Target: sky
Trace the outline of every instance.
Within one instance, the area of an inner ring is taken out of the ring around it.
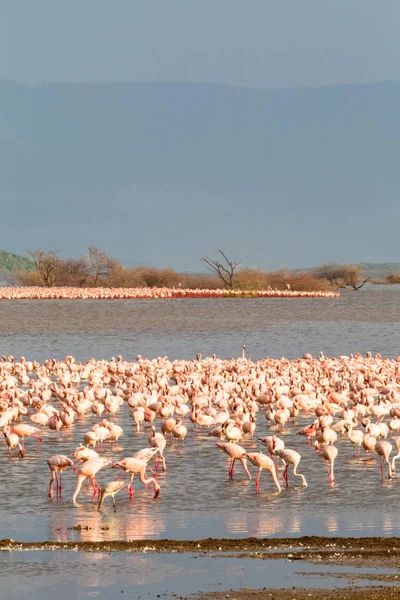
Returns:
[[[400,80],[400,38],[398,31],[400,4],[399,0],[291,0],[113,0],[0,0],[0,77],[26,83],[71,81],[100,82],[123,81],[189,81],[222,83],[236,86],[268,88]]]
[[[32,85],[45,82],[197,82],[266,89],[396,81],[400,81],[400,0],[383,0],[237,0],[0,0],[0,78]],[[327,239],[325,225],[311,210],[309,219],[303,213],[303,229],[289,216],[278,215],[273,226],[276,236],[282,239],[281,253],[273,252],[275,264],[263,263],[267,268],[305,266],[322,261],[376,261],[397,260],[397,211],[387,222],[393,229],[384,244],[371,245],[365,233],[357,227],[361,216],[346,221],[350,234],[342,236],[341,254],[333,254],[342,228],[341,219],[332,222],[332,240]],[[199,245],[181,265],[182,250],[177,241],[168,254],[154,243],[153,264],[179,266],[188,270],[198,270],[198,257],[210,250],[200,236],[188,239],[182,238],[182,244]],[[23,151],[18,135],[20,119],[12,126],[2,114],[2,103],[0,98],[0,151]],[[115,248],[117,257],[122,260],[134,242],[125,240],[119,244],[119,223],[118,218],[108,243]],[[248,220],[248,233],[241,242],[242,254],[250,254],[245,244],[253,238],[253,225],[258,227],[258,199],[252,218]],[[397,185],[383,193],[380,202],[386,202],[388,214],[397,210]],[[10,237],[9,251],[24,251],[16,246],[18,238],[14,224],[1,233],[4,241]],[[386,131],[378,124],[376,134],[391,163],[393,155]],[[64,205],[49,199],[43,205],[47,216],[49,206],[54,208],[54,223],[58,222]],[[164,191],[151,187],[151,196],[141,203],[141,210],[154,201],[162,201]],[[60,250],[72,253],[78,242],[86,249],[87,233],[86,228],[79,239],[71,238],[71,247],[65,246]],[[259,265],[265,234],[260,230],[260,248],[253,246],[252,263]],[[43,244],[52,247],[51,231],[58,231],[43,221]],[[347,189],[341,200],[347,203],[349,208],[361,206]],[[321,208],[330,207],[329,194],[317,196],[316,202]],[[384,170],[377,159],[374,164],[374,175],[384,180]],[[182,195],[200,198],[203,192],[192,187]],[[300,191],[292,198],[293,206],[304,206]],[[27,224],[32,236],[41,234],[40,225]],[[154,228],[154,237],[166,226],[164,217]],[[389,130],[394,144],[397,139],[397,130],[390,121]],[[362,179],[369,168],[367,159],[364,169],[351,176]],[[40,142],[25,131],[28,142],[39,148]],[[11,190],[7,203],[17,193],[16,212],[18,216],[18,190]],[[15,146],[7,145],[7,136],[16,134]],[[218,240],[224,219],[215,224]],[[332,99],[333,106],[341,119],[341,107]],[[326,253],[315,257],[315,249],[318,245]],[[112,196],[115,208],[119,190],[117,186]],[[215,204],[222,210],[225,199],[216,199]],[[353,164],[350,156],[346,168],[353,174]],[[372,192],[368,201],[375,208],[376,198]],[[176,203],[177,190],[173,190],[171,203]],[[237,238],[232,236],[232,252],[237,245]],[[25,120],[35,120],[35,113],[29,113]],[[92,197],[85,200],[88,207],[95,201]],[[101,247],[103,239],[90,240]],[[218,192],[210,188],[209,199]],[[60,189],[60,197],[71,190]],[[27,90],[21,90],[21,98],[25,97]],[[379,112],[373,106],[371,116]],[[29,190],[40,195],[41,190]],[[225,246],[230,251],[229,238]],[[63,140],[53,142],[62,146]]]

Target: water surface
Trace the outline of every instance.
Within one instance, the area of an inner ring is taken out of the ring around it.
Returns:
[[[396,476],[391,483],[381,481],[378,464],[353,460],[351,443],[339,439],[335,486],[329,485],[322,459],[294,433],[311,419],[301,419],[284,433],[287,446],[296,449],[302,454],[301,468],[310,486],[302,489],[298,482],[277,496],[267,473],[261,476],[262,495],[254,494],[254,483],[246,480],[239,464],[235,468],[235,481],[230,482],[227,475],[228,463],[224,454],[215,447],[215,439],[193,433],[191,424],[184,451],[169,447],[166,453],[168,472],[159,476],[161,495],[157,501],[136,481],[136,498],[131,502],[122,490],[117,497],[118,513],[113,514],[109,498],[102,513],[98,513],[86,488],[81,495],[79,508],[74,507],[71,498],[76,479],[71,471],[65,472],[63,502],[50,501],[47,496],[49,473],[45,459],[55,453],[70,454],[94,423],[91,416],[80,421],[73,431],[56,437],[48,434],[38,455],[31,439],[26,442],[28,452],[24,460],[7,460],[4,446],[0,446],[0,536],[23,540],[80,540],[155,538],[195,539],[206,537],[313,535],[400,535],[400,515],[397,508],[400,482]],[[240,356],[243,343],[252,359],[268,355],[294,358],[306,352],[336,355],[370,351],[394,358],[400,353],[400,288],[372,287],[358,292],[349,292],[336,299],[259,299],[108,301],[4,301],[0,303],[1,353],[39,360],[52,356],[60,358],[72,353],[77,359],[106,358],[122,353],[127,360],[133,360],[138,353],[151,358],[157,356],[192,359],[198,351],[208,356],[215,352],[220,357]],[[117,460],[147,445],[146,435],[135,433],[126,407],[115,419],[125,430],[118,450],[107,447],[105,454]],[[274,431],[263,418],[258,419],[257,437]],[[100,484],[115,478],[115,471],[106,468],[98,474]],[[78,525],[89,528],[78,531],[72,528]]]

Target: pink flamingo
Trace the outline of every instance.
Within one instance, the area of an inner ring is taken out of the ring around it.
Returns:
[[[380,467],[382,475],[382,481],[384,478],[384,473],[383,462],[387,463],[388,467],[388,479],[392,479],[392,469],[391,464],[389,460],[389,457],[392,451],[392,444],[387,441],[383,440],[377,442],[375,446],[375,450],[380,457]]]
[[[180,418],[176,420],[176,425],[173,427],[172,432],[173,437],[177,440],[177,444],[179,439],[181,439],[182,445],[182,449],[184,446],[184,440],[187,434],[187,428],[182,424],[182,420]]]
[[[230,463],[228,473],[230,479],[233,480],[233,470],[235,461],[238,460],[241,462],[242,466],[248,477],[251,481],[251,475],[247,467],[247,460],[246,453],[245,449],[236,443],[219,441],[220,442],[216,442],[216,446],[226,453],[230,458]]]
[[[91,478],[93,483],[94,491],[92,498],[92,501],[97,493],[100,494],[100,488],[97,482],[96,477],[97,472],[105,466],[112,463],[111,459],[107,458],[100,458],[95,458],[89,459],[81,464],[77,469],[77,483],[72,499],[74,504],[76,505],[76,499],[79,492],[82,486],[83,482],[86,478]]]
[[[328,478],[331,483],[335,482],[334,471],[334,462],[338,454],[338,449],[333,445],[327,445],[322,448],[321,453],[322,458],[328,463]]]
[[[265,469],[269,471],[276,487],[279,493],[281,491],[281,487],[278,481],[276,473],[275,466],[273,460],[269,457],[261,453],[246,453],[245,456],[251,463],[258,467],[258,474],[256,480],[256,494],[261,492],[259,481],[261,474],[262,470]]]
[[[147,465],[146,461],[133,457],[128,457],[112,464],[112,468],[122,469],[123,473],[116,479],[116,481],[126,473],[130,473],[130,479],[128,487],[131,499],[133,496],[133,490],[132,483],[135,474],[138,474],[140,482],[146,485],[153,483],[155,493],[154,498],[158,498],[160,491],[160,486],[154,477],[146,478],[145,472]]]
[[[157,459],[157,463],[159,457],[162,462],[164,473],[166,470],[166,463],[165,458],[163,454],[166,444],[166,440],[163,434],[156,431],[154,426],[151,426],[151,430],[149,435],[148,440],[152,448],[157,448],[159,452]],[[156,467],[157,469],[157,464]]]
[[[73,461],[64,455],[55,455],[48,458],[47,463],[51,472],[51,477],[49,487],[49,497],[53,499],[53,485],[54,479],[56,482],[56,494],[57,498],[61,498],[62,492],[62,472],[68,468],[68,467],[73,466]],[[60,474],[58,479],[57,474]]]
[[[294,450],[288,449],[284,449],[282,450],[276,450],[275,453],[278,456],[286,463],[286,467],[284,471],[283,475],[286,481],[286,485],[289,486],[288,479],[288,469],[290,464],[294,465],[293,466],[293,475],[302,479],[302,483],[303,487],[307,487],[307,483],[303,474],[297,473],[297,468],[299,463],[301,459],[301,455]]]
[[[18,454],[22,459],[24,455],[22,446],[19,442],[19,437],[15,433],[11,433],[7,434],[3,431],[3,432],[8,449],[8,454],[9,458],[11,458],[12,452],[12,450],[18,449]]]
[[[36,449],[37,453],[42,443],[43,439],[39,434],[41,433],[39,429],[23,423],[19,423],[12,426],[12,427],[8,426],[3,429],[3,434],[8,435],[11,433],[18,435],[22,440],[22,452],[25,453],[24,442],[24,437],[33,437],[38,439],[39,443]]]

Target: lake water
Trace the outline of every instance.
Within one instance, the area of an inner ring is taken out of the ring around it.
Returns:
[[[310,487],[302,489],[298,481],[278,495],[274,493],[271,481],[264,471],[261,477],[262,494],[254,494],[254,480],[247,483],[240,465],[235,466],[235,481],[229,482],[227,474],[228,460],[215,445],[215,439],[194,433],[190,422],[184,450],[167,447],[167,473],[158,477],[162,489],[159,499],[153,500],[152,493],[136,482],[133,502],[122,490],[117,497],[118,513],[112,513],[110,499],[106,500],[104,510],[99,514],[86,489],[79,496],[80,507],[74,507],[70,499],[77,479],[71,470],[64,474],[63,501],[50,501],[47,496],[49,472],[46,462],[48,456],[58,453],[70,454],[94,423],[92,415],[78,422],[72,431],[58,437],[47,434],[38,455],[32,440],[26,441],[27,455],[23,460],[6,458],[5,444],[0,453],[0,536],[23,540],[80,540],[158,538],[182,538],[307,535],[400,535],[400,515],[397,509],[400,479],[382,483],[377,462],[367,463],[352,458],[352,447],[348,440],[339,439],[335,486],[328,483],[324,464],[313,448],[305,445],[303,436],[294,435],[310,418],[300,420],[283,434],[287,446],[302,452],[300,471],[305,474]],[[320,299],[106,301],[5,301],[0,303],[1,353],[38,360],[72,354],[79,360],[110,357],[120,353],[129,361],[139,353],[149,358],[167,355],[171,358],[192,359],[198,351],[207,356],[215,352],[221,358],[240,355],[243,343],[254,360],[266,356],[294,358],[306,352],[337,355],[369,351],[391,357],[400,355],[400,288],[372,287],[358,292],[343,293],[338,299]],[[108,447],[103,453],[117,460],[147,445],[147,434],[136,434],[126,406],[115,418],[125,431],[118,450]],[[274,431],[263,417],[257,421],[256,436],[261,437]],[[98,476],[100,484],[115,478],[115,470],[103,469]],[[77,531],[73,528],[79,524],[89,529]],[[254,477],[257,469],[250,467]]]
[[[105,358],[122,353],[126,359],[133,360],[138,353],[150,358],[167,355],[172,359],[192,359],[198,351],[205,356],[215,353],[222,358],[240,355],[243,343],[247,348],[248,355],[254,360],[266,356],[295,358],[306,352],[316,354],[322,351],[327,355],[348,354],[352,352],[379,352],[386,356],[393,357],[400,352],[400,286],[371,286],[358,292],[342,292],[341,297],[330,299],[212,299],[171,300],[43,301],[25,300],[0,302],[0,331],[1,351],[7,354],[22,355],[39,360],[49,357],[63,358],[67,354],[71,354],[81,361],[90,357]]]
[[[287,560],[257,560],[249,558],[223,557],[211,558],[194,554],[136,554],[115,552],[111,554],[99,553],[95,554],[55,551],[31,551],[20,553],[0,553],[0,566],[2,577],[2,590],[6,591],[6,600],[51,600],[56,596],[60,600],[96,598],[100,600],[113,600],[118,597],[140,600],[159,597],[172,600],[198,592],[223,591],[248,587],[255,588],[287,588],[296,587],[319,588],[347,587],[350,580],[360,574],[360,569],[344,566],[318,565],[305,563],[301,561],[291,562]],[[361,569],[366,578],[361,581],[361,586],[376,585],[376,581],[367,579],[368,573],[377,576],[383,569]],[[393,571],[385,569],[385,573]]]

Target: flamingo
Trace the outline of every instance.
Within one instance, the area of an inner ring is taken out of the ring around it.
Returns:
[[[146,485],[153,483],[155,493],[154,498],[158,498],[160,491],[160,486],[154,477],[146,478],[145,472],[147,464],[145,461],[138,458],[129,457],[122,460],[112,464],[112,468],[122,469],[125,472],[116,479],[118,479],[125,473],[130,473],[130,479],[128,487],[130,493],[130,497],[133,498],[133,490],[132,485],[133,479],[135,474],[138,474],[141,482]]]
[[[3,430],[3,434],[8,448],[8,455],[10,459],[12,455],[12,450],[13,450],[17,449],[20,457],[23,458],[24,455],[22,445],[20,444],[18,435],[14,433],[12,433],[6,434]]]
[[[388,479],[392,479],[392,469],[391,464],[389,460],[389,457],[392,451],[392,444],[387,441],[383,440],[377,442],[375,446],[375,450],[380,457],[380,467],[382,475],[382,481],[384,478],[384,473],[383,462],[387,463],[388,467]]]
[[[316,436],[318,425],[318,420],[316,420],[309,426],[305,427],[299,431],[298,430],[298,435],[305,435],[307,438],[307,443],[310,443],[311,439]]]
[[[356,447],[358,447],[358,456],[360,459],[361,446],[364,440],[364,435],[362,431],[358,430],[353,430],[353,425],[350,421],[344,424],[344,429],[347,433],[347,437],[353,445],[353,455],[356,459]]]
[[[187,428],[182,424],[182,420],[180,419],[181,418],[177,419],[176,424],[172,430],[172,434],[174,438],[176,438],[178,444],[178,439],[181,439],[182,443],[182,449],[184,445],[184,440],[187,434]]]
[[[284,471],[283,475],[286,481],[286,485],[289,486],[288,479],[288,469],[290,464],[294,465],[293,466],[293,475],[302,479],[302,486],[307,488],[307,483],[305,478],[303,474],[297,473],[297,468],[299,463],[301,459],[301,455],[294,450],[284,448],[286,449],[280,450],[275,450],[275,454],[281,458],[286,464],[286,467]]]
[[[254,415],[250,415],[250,420],[243,423],[242,431],[243,429],[243,434],[246,435],[250,434],[251,438],[252,441],[256,427],[256,420]]]
[[[230,442],[236,442],[240,441],[243,436],[241,431],[240,428],[235,425],[235,421],[232,419],[228,419],[228,420],[222,427],[223,432],[226,439]]]
[[[79,493],[82,486],[83,481],[87,478],[91,478],[93,483],[94,491],[92,498],[92,501],[97,493],[100,493],[100,488],[97,482],[96,477],[97,472],[103,468],[103,467],[112,463],[111,459],[107,458],[100,458],[93,458],[89,459],[80,465],[77,469],[77,483],[72,499],[74,504],[76,505],[76,499]]]
[[[362,444],[366,452],[371,452],[371,458],[373,458],[373,455],[377,441],[375,437],[373,435],[369,434],[365,434],[363,438]]]
[[[233,480],[233,469],[235,461],[238,460],[241,462],[242,466],[248,477],[251,481],[251,475],[247,467],[246,452],[244,448],[239,445],[235,443],[229,442],[220,441],[216,442],[216,446],[226,453],[230,458],[230,463],[228,473],[230,479]]]
[[[338,454],[338,449],[333,445],[325,445],[321,451],[321,455],[324,460],[328,462],[328,478],[331,483],[335,482],[334,471],[334,463],[336,458]]]
[[[68,468],[68,467],[73,466],[73,461],[68,457],[64,455],[55,455],[48,458],[47,463],[51,472],[51,477],[49,487],[49,497],[53,499],[53,485],[54,479],[56,482],[56,496],[61,499],[62,491],[62,472]],[[59,477],[56,475],[59,474]]]
[[[172,445],[172,440],[173,430],[177,424],[177,422],[174,418],[170,416],[162,421],[161,426],[161,430],[162,434],[166,437],[166,436],[170,435],[170,442]],[[179,422],[182,423],[182,419],[179,419]]]
[[[3,432],[5,435],[9,435],[11,433],[18,435],[22,440],[22,452],[25,453],[24,442],[25,437],[33,437],[39,440],[36,452],[38,452],[39,448],[42,443],[43,439],[39,434],[41,433],[39,429],[26,424],[20,423],[21,424],[16,424],[12,427],[8,426],[4,427]]]
[[[159,453],[159,459],[160,457],[162,462],[163,468],[164,473],[166,470],[166,463],[165,458],[163,454],[166,444],[166,440],[162,433],[156,432],[155,427],[151,425],[151,430],[149,435],[148,440],[150,444],[153,448],[157,448]],[[157,464],[156,467],[157,469]]]
[[[256,493],[260,493],[261,490],[259,482],[262,470],[265,469],[269,471],[276,487],[279,493],[281,491],[281,487],[278,481],[276,473],[275,466],[273,460],[269,457],[259,452],[254,452],[250,453],[246,453],[245,456],[252,464],[258,467],[258,474],[256,480]]]
[[[393,457],[391,465],[392,472],[395,472],[395,463],[400,457],[400,437],[396,438],[395,442],[397,450],[397,454]]]

